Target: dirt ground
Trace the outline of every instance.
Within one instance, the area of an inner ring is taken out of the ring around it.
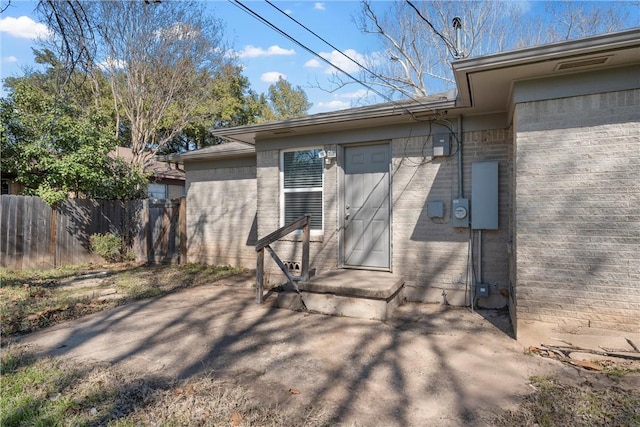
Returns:
[[[495,425],[496,416],[517,408],[523,397],[532,393],[529,377],[550,375],[566,377],[577,383],[599,381],[606,388],[608,379],[554,360],[533,355],[512,337],[507,313],[499,311],[476,311],[421,304],[404,304],[388,322],[337,317],[278,309],[268,302],[256,306],[250,283],[235,283],[238,279],[228,278],[222,284],[199,286],[154,299],[144,300],[55,326],[21,338],[19,342],[30,344],[39,354],[58,355],[84,362],[109,363],[153,376],[182,379],[205,372],[214,372],[216,376],[245,386],[269,405],[300,413],[319,409],[337,426],[426,426]]]

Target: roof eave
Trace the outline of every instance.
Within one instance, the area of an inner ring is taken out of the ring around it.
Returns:
[[[459,93],[459,100],[458,107],[473,107],[471,86],[469,80],[469,74],[485,71],[504,69],[539,62],[557,60],[563,58],[569,58],[573,56],[593,54],[602,51],[609,51],[636,45],[640,36],[640,28],[636,28],[629,30],[599,35],[582,39],[565,41],[544,45],[459,60],[452,62],[452,66]]]
[[[358,123],[367,120],[392,117],[402,117],[420,115],[430,112],[438,112],[456,107],[456,97],[454,93],[449,93],[445,98],[443,94],[443,99],[424,103],[419,102],[407,103],[390,103],[382,104],[382,107],[365,107],[328,113],[322,113],[298,118],[266,123],[241,126],[237,127],[212,130],[213,134],[219,137],[238,142],[254,144],[257,136],[264,135],[279,131],[292,130],[303,128],[311,128],[324,125],[347,122],[352,123],[356,128]]]

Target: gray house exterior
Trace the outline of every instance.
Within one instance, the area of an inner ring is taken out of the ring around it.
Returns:
[[[310,265],[318,270],[361,269],[388,271],[404,276],[404,298],[411,301],[496,308],[508,307],[518,339],[560,331],[602,334],[619,333],[640,335],[640,29],[456,61],[453,66],[458,89],[450,93],[396,103],[388,103],[270,123],[216,130],[217,135],[232,142],[181,155],[187,175],[187,207],[188,261],[255,267],[255,241],[303,213],[312,213]],[[295,234],[273,245],[284,262],[294,265],[301,259],[299,239]],[[283,275],[275,265],[268,266],[272,283],[281,283]]]

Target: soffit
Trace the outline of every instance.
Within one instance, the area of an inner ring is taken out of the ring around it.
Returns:
[[[459,61],[453,64],[460,95],[460,106],[465,114],[509,112],[512,106],[512,95],[514,84],[519,81],[574,74],[594,70],[618,67],[640,63],[640,30],[636,29],[614,34],[567,42]]]

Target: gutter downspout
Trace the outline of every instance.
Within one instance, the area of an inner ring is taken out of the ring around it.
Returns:
[[[462,143],[463,133],[462,129],[463,121],[461,114],[458,118],[458,128],[457,132],[458,134],[457,140],[458,162],[458,199],[463,199],[463,166],[462,147]]]
[[[464,198],[463,187],[463,155],[462,150],[463,146],[462,142],[463,138],[463,122],[462,115],[458,116],[457,137],[458,185],[458,199]],[[474,311],[475,295],[475,282],[473,272],[473,231],[471,230],[469,234],[468,246],[467,271],[467,281],[470,285],[469,288],[471,307],[472,312]]]

